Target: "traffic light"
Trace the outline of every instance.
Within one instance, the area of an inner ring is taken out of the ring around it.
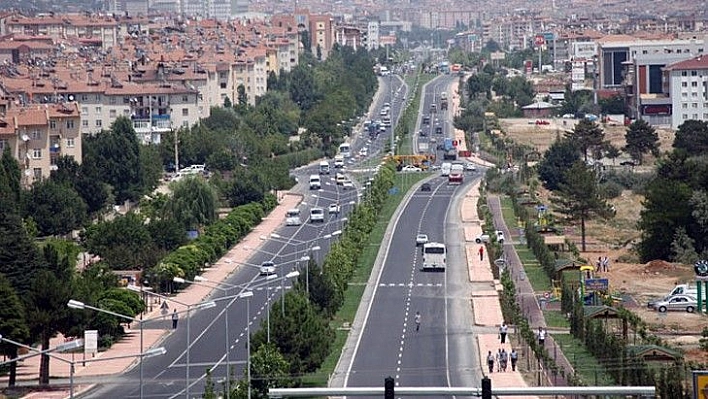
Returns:
[[[384,399],[394,399],[394,378],[393,378],[389,376],[385,378],[384,383]]]
[[[481,399],[492,399],[492,386],[491,379],[487,377],[482,378],[481,386],[482,390],[481,395]]]

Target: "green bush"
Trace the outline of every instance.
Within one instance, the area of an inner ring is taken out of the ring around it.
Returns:
[[[613,199],[618,197],[622,194],[623,188],[621,185],[615,182],[607,182],[600,185],[600,191],[606,199]]]

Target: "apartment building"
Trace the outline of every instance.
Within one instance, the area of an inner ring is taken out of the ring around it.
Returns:
[[[671,127],[675,129],[688,120],[697,120],[708,121],[708,54],[694,57],[690,59],[671,64],[666,69],[669,81],[671,103],[673,110],[671,117]]]
[[[61,156],[70,156],[80,164],[82,159],[80,125],[81,119],[77,104],[74,102],[57,104],[38,104],[8,107],[0,117],[0,151],[9,148],[14,157],[19,161],[22,172],[22,184],[28,186],[37,180],[49,177],[51,171],[56,169],[57,162]]]
[[[117,44],[119,28],[119,22],[111,16],[92,16],[69,14],[65,15],[54,15],[34,17],[29,17],[14,15],[8,18],[5,22],[6,33],[27,36],[43,36],[58,40],[64,40],[74,38],[87,43],[96,43],[105,50],[109,49]]]

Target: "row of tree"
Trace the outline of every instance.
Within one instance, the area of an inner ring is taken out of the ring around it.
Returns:
[[[270,310],[270,333],[268,337],[265,324],[252,336],[251,342],[255,350],[251,358],[251,397],[265,399],[269,388],[298,386],[302,383],[300,377],[318,370],[326,358],[330,355],[334,334],[331,323],[335,314],[342,306],[348,283],[359,263],[359,259],[369,242],[371,232],[378,221],[377,216],[388,197],[389,189],[393,186],[395,170],[391,163],[381,169],[361,201],[348,215],[348,221],[339,240],[332,245],[321,266],[316,263],[312,256],[308,267],[309,275],[301,274],[293,289],[285,294],[283,309],[274,306]],[[232,392],[221,392],[224,398],[247,398],[249,380],[245,379],[233,384]],[[213,383],[208,382],[203,398],[217,398]]]

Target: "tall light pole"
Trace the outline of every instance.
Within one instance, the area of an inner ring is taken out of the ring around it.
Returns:
[[[169,297],[152,292],[148,293],[166,301],[170,301],[186,307],[187,327],[187,338],[186,361],[186,377],[185,375],[186,383],[185,391],[187,399],[189,398],[190,382],[190,363],[191,341],[191,312],[193,308],[194,310],[201,309],[205,309],[215,307],[216,303],[213,301],[200,302],[195,304],[186,304]],[[145,291],[142,288],[134,285],[128,285],[127,289],[134,291],[141,292]],[[142,338],[141,340],[141,347],[142,345]]]
[[[114,312],[104,309],[87,305],[83,302],[72,299],[68,301],[67,305],[69,308],[82,310],[87,309],[121,318],[138,323],[140,330],[140,349],[141,357],[144,350],[144,319],[137,319],[133,317]],[[141,399],[144,397],[144,380],[143,376],[144,370],[142,358],[139,361],[140,386],[139,389]]]
[[[230,395],[230,344],[229,321],[229,310],[231,305],[239,298],[247,298],[253,296],[253,291],[245,291],[239,294],[229,297],[218,298],[221,300],[232,299],[226,305],[224,314],[225,326],[225,339],[226,373],[226,389],[227,395]],[[173,281],[180,284],[191,283],[208,286],[211,288],[219,290],[226,293],[228,296],[228,289],[219,287],[214,284],[209,284],[207,279],[200,276],[195,276],[193,281],[188,280],[178,277],[174,277]],[[248,355],[250,358],[250,353]]]

